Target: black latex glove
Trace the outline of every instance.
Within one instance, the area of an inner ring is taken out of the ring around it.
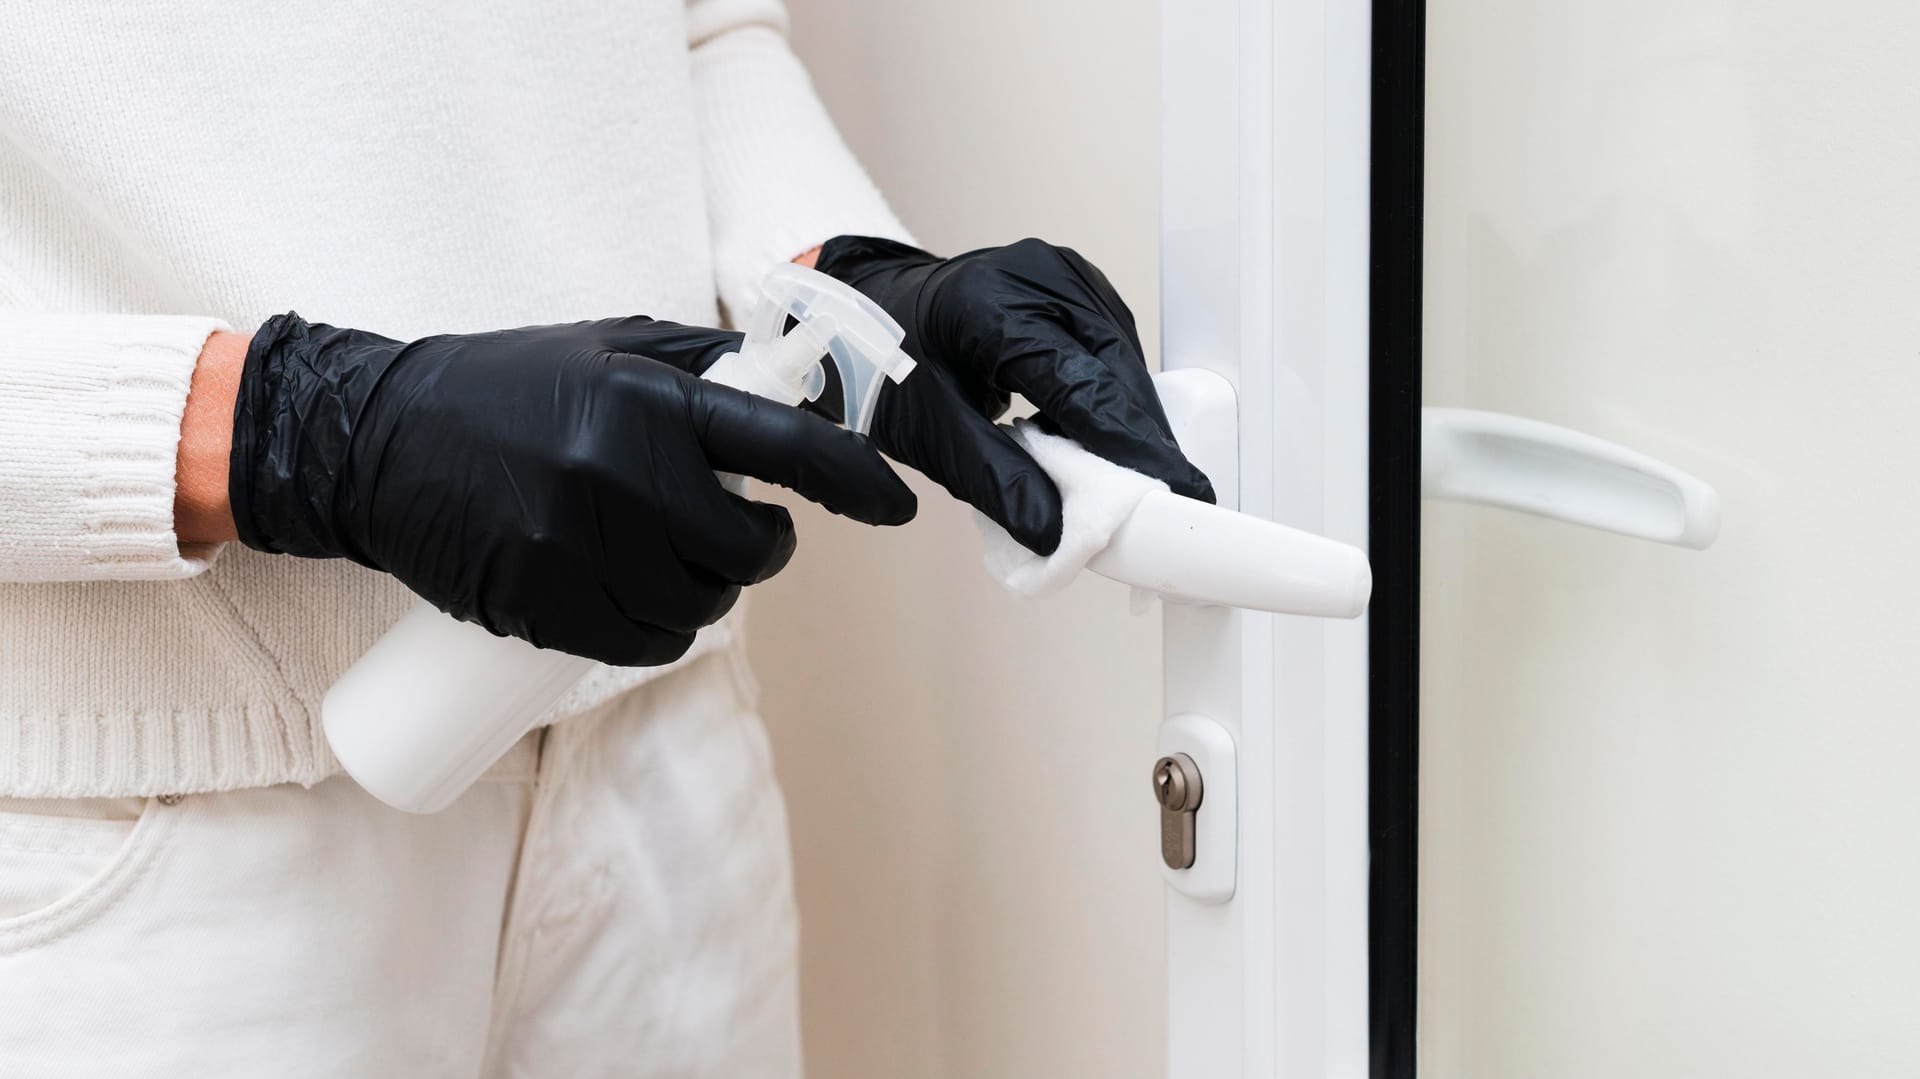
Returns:
[[[728,493],[713,472],[742,473],[788,487],[840,514],[871,524],[902,524],[915,514],[914,496],[867,441],[806,413],[688,375],[739,346],[740,335],[639,318],[438,337],[403,343],[361,331],[311,324],[290,313],[267,321],[251,341],[236,406],[229,487],[239,538],[253,549],[312,557],[344,557],[390,573],[444,611],[504,635],[620,665],[653,665],[675,660],[734,603],[740,586],[765,579],[785,566],[796,544],[788,511]]]
[[[995,420],[1018,392],[1036,406],[1043,428],[1073,439],[1104,458],[1167,482],[1176,493],[1213,502],[1212,484],[1179,450],[1149,375],[1132,314],[1104,275],[1078,253],[1034,239],[943,259],[902,243],[845,235],[823,245],[816,268],[865,292],[905,328],[904,350],[922,364],[922,370],[880,392],[871,437],[889,456],[918,469],[995,521],[1026,547],[1045,555],[1057,548],[1062,531],[1061,498],[1047,475]],[[821,401],[839,400],[831,391]]]

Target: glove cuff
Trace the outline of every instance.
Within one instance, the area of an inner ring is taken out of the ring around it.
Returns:
[[[895,273],[921,266],[934,265],[944,260],[910,244],[883,238],[853,235],[835,236],[823,244],[815,265],[816,269],[865,291],[864,280],[881,271]]]
[[[369,565],[339,526],[335,511],[350,484],[349,461],[356,419],[368,395],[399,351],[399,344],[370,334],[307,322],[295,312],[271,317],[251,338],[237,396],[229,464],[229,496],[239,541],[256,550],[307,557],[350,557]]]

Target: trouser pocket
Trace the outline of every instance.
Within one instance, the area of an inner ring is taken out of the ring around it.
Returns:
[[[0,926],[80,900],[110,875],[110,871],[124,859],[142,816],[149,811],[151,800],[143,798],[35,799],[0,797]]]

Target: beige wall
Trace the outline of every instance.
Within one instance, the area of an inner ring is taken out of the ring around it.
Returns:
[[[1000,593],[979,567],[980,541],[965,511],[917,478],[921,516],[902,531],[866,531],[805,507],[798,511],[801,547],[792,569],[756,593],[752,647],[791,811],[804,930],[802,975],[810,1072],[834,1079],[992,1076],[1118,1079],[1159,1075],[1162,1052],[1162,905],[1146,780],[1159,702],[1158,619],[1130,617],[1124,589],[1093,579],[1047,601],[1017,602]],[[1038,235],[1078,248],[1106,270],[1134,306],[1149,345],[1157,338],[1157,5],[1151,0],[976,0],[792,0],[795,43],[847,137],[923,244],[944,252]]]

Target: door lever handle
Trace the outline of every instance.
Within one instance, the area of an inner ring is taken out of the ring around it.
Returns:
[[[1678,468],[1611,442],[1553,424],[1495,412],[1431,407],[1423,409],[1421,483],[1424,498],[1470,502],[1508,509],[1667,544],[1704,550],[1715,541],[1719,524],[1719,496],[1711,486]]]
[[[1147,494],[1104,549],[1087,563],[1088,568],[1111,579],[1191,602],[1307,616],[1353,619],[1365,611],[1373,583],[1367,555],[1356,547],[1247,514],[1162,491]]]
[[[1209,370],[1190,368],[1160,374],[1154,381],[1182,451],[1213,481],[1219,506],[1158,490],[1147,495],[1116,532],[1107,547],[1087,563],[1088,568],[1114,580],[1189,602],[1319,617],[1355,618],[1366,610],[1372,583],[1370,563],[1360,548],[1232,509],[1237,503],[1237,404],[1231,383]]]

